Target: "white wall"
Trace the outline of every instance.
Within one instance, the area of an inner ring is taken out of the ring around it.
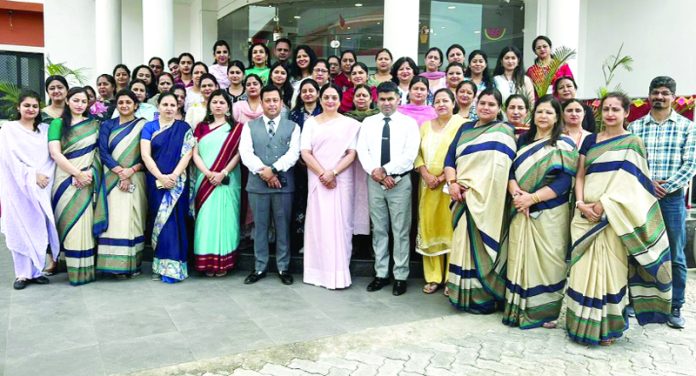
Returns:
[[[654,76],[665,75],[673,77],[677,82],[677,93],[683,95],[696,93],[696,50],[693,45],[696,40],[696,33],[693,29],[693,23],[696,16],[696,1],[660,0],[634,0],[630,2],[614,0],[584,0],[582,5],[585,15],[581,16],[580,35],[580,43],[586,53],[578,57],[582,75],[578,83],[580,87],[579,96],[586,97],[593,96],[595,92],[604,82],[601,65],[608,56],[616,53],[622,42],[624,43],[623,53],[632,56],[635,61],[632,72],[622,71],[616,75],[612,85],[619,83],[630,96],[647,96],[649,83]]]
[[[191,8],[190,4],[186,4],[175,2],[174,5],[174,54],[177,56],[183,52],[189,52],[191,44],[190,29],[191,31]],[[172,57],[162,57],[165,61],[165,65],[168,59]]]
[[[143,21],[142,0],[122,0],[122,63],[127,65],[132,70],[137,66],[148,62],[144,60],[150,58],[143,56],[143,37],[143,29],[142,25]]]
[[[89,84],[94,84],[95,77],[99,74],[94,71],[96,64],[94,51],[96,40],[94,31],[95,27],[94,21],[95,9],[93,0],[71,0],[67,6],[65,1],[45,1],[44,6],[44,32],[45,56],[55,63],[63,63],[71,69],[83,68]]]

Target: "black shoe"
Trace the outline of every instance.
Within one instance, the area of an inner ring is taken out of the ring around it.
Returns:
[[[292,285],[294,281],[292,276],[289,272],[285,271],[286,272],[279,272],[278,274],[281,281],[284,285]]]
[[[683,329],[685,326],[685,320],[682,316],[681,318],[680,308],[673,308],[670,316],[668,320],[667,325],[672,328],[679,329]]]
[[[27,287],[28,283],[28,281],[26,280],[20,280],[18,279],[14,281],[13,288],[16,290],[21,290]]]
[[[41,276],[30,280],[31,283],[33,283],[41,285],[49,284],[50,282],[50,281],[47,277],[43,276]]]
[[[404,280],[395,280],[395,281],[392,292],[394,296],[398,296],[404,294],[407,290],[407,282]]]
[[[257,282],[261,279],[265,278],[266,276],[266,272],[259,272],[255,271],[248,275],[244,281],[244,284],[252,284]]]
[[[368,292],[372,292],[380,290],[385,286],[389,285],[391,281],[387,278],[385,278],[376,277],[368,284],[367,289]]]

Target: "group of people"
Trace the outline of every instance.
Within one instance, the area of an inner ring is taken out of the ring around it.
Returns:
[[[458,45],[427,51],[423,73],[409,56],[394,60],[386,48],[375,54],[376,72],[371,75],[352,50],[322,60],[305,44],[292,49],[289,39],[276,40],[272,65],[269,47],[259,43],[250,46],[247,65],[229,59],[230,48],[224,40],[214,44],[211,67],[185,53],[168,61],[169,73],[157,57],[131,71],[122,64],[97,78],[97,92],[89,87],[70,87],[62,76],[49,76],[45,85],[50,104],[41,110],[39,94],[25,91],[17,102],[19,120],[5,123],[0,130],[0,196],[3,232],[14,260],[16,289],[47,282],[63,257],[71,285],[93,282],[98,272],[125,279],[139,274],[145,243],[153,248],[153,279],[174,283],[188,278],[189,266],[210,277],[222,277],[235,267],[241,238],[252,238],[256,265],[243,283],[252,284],[266,277],[269,267],[269,245],[274,243],[279,280],[286,285],[294,282],[289,270],[291,248],[299,235],[304,262],[303,282],[332,289],[349,288],[353,234],[371,234],[376,273],[366,290],[377,291],[392,283],[394,296],[407,292],[412,221],[417,223],[416,251],[423,255],[424,293],[433,294],[441,288],[455,307],[475,314],[502,311],[504,324],[524,328],[555,327],[564,298],[567,304],[567,330],[572,340],[589,344],[609,344],[624,331],[632,314],[642,323],[665,323],[681,329],[686,276],[684,191],[696,171],[696,135],[693,123],[671,109],[677,83],[665,76],[656,77],[649,85],[650,114],[628,125],[629,97],[613,92],[601,99],[601,132],[590,109],[575,97],[577,86],[567,65],[551,73],[551,41],[542,35],[534,40],[535,65],[524,72],[520,50],[512,46],[501,51],[493,76],[487,71],[487,55],[479,49],[468,54]],[[550,93],[536,98],[535,83],[555,73]],[[440,70],[445,58],[450,62],[445,71]]]

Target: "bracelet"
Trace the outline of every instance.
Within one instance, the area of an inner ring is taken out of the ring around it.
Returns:
[[[336,178],[339,174],[338,172],[335,168],[333,171],[332,169],[332,172]]]
[[[579,200],[575,202],[575,208],[578,208],[580,204],[586,204],[583,202],[585,201]]]
[[[532,199],[535,204],[537,204],[541,202],[541,201],[537,193],[535,193],[532,195]]]
[[[221,172],[225,177],[227,177],[229,173],[228,173],[226,169],[222,169]]]

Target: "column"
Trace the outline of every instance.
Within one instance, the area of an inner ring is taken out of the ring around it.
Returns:
[[[419,0],[384,0],[383,46],[391,51],[395,60],[403,56],[409,56],[418,62],[418,43],[419,21]]]
[[[580,0],[564,0],[560,1],[549,0],[547,3],[547,26],[546,35],[552,40],[554,48],[564,46],[575,50],[579,55],[579,38],[580,16]],[[578,71],[577,57],[567,62],[574,73]]]
[[[143,16],[143,59],[145,63],[153,56],[161,57],[165,62],[174,55],[174,36],[173,13],[173,0],[142,0]]]
[[[111,74],[114,66],[122,62],[121,13],[121,0],[95,0],[95,34],[96,44],[95,48],[96,58],[96,75],[107,73]]]
[[[191,9],[190,30],[190,51],[196,59],[207,62],[212,60],[213,54],[212,47],[217,39],[217,0],[193,0],[190,5]]]

